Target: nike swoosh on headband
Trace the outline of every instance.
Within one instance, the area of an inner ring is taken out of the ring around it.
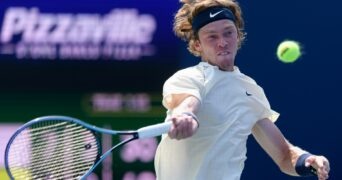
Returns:
[[[212,18],[224,11],[225,10],[220,10],[222,11],[219,11],[213,14],[210,12],[209,16],[211,17],[209,18]]]

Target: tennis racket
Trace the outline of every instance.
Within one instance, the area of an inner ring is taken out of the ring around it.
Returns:
[[[171,122],[157,124],[144,127],[137,130],[127,131],[119,131],[100,128],[71,117],[61,116],[45,116],[31,120],[19,128],[11,137],[6,147],[5,154],[5,167],[7,172],[11,179],[36,179],[85,179],[112,151],[116,148],[134,140],[158,136],[169,131],[171,126]],[[101,155],[101,146],[99,138],[95,134],[102,133],[114,135],[131,135],[131,137],[120,142]]]

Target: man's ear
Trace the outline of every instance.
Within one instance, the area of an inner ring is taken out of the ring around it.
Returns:
[[[201,52],[202,52],[202,48],[199,40],[195,40],[194,43],[194,47],[196,51]]]

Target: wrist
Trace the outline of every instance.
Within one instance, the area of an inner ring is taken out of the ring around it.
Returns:
[[[181,113],[192,117],[197,123],[197,129],[199,126],[199,122],[197,117],[194,113],[190,112],[185,112]]]
[[[306,177],[304,176],[311,176],[316,175],[316,171],[313,167],[309,166],[307,167],[305,164],[307,158],[313,154],[307,153],[303,153],[305,154],[300,155],[297,160],[295,167],[295,169],[298,175]]]

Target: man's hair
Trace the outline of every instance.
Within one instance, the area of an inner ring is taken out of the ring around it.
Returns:
[[[195,40],[198,40],[198,34],[193,31],[192,26],[192,22],[194,17],[202,11],[209,7],[220,6],[228,8],[232,11],[235,17],[235,25],[237,29],[238,33],[239,43],[239,47],[241,47],[246,35],[244,31],[244,21],[243,21],[241,9],[238,3],[234,0],[179,0],[183,4],[176,14],[174,18],[173,29],[176,35],[183,40],[188,42],[188,49],[192,54],[196,56],[200,56],[200,52],[196,51],[194,47]]]

